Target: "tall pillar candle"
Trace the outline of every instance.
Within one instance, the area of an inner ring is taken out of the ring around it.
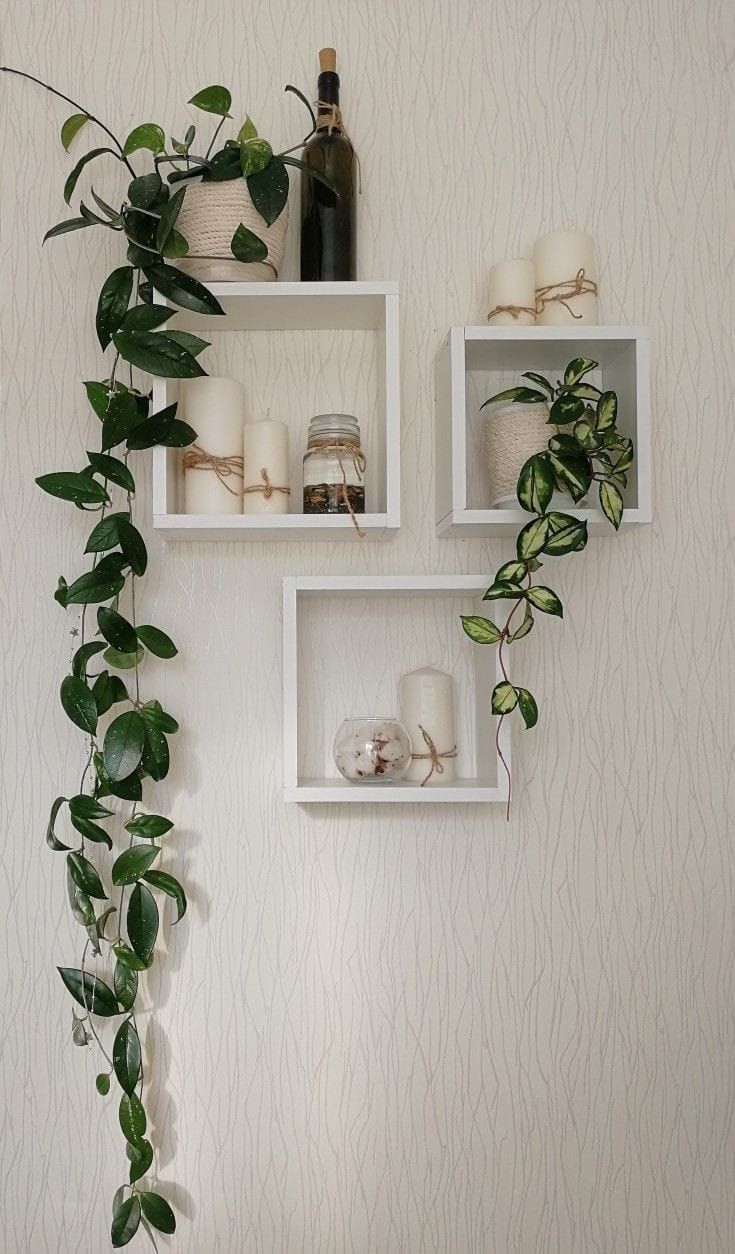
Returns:
[[[244,476],[243,510],[244,514],[285,514],[289,513],[288,429],[284,423],[271,420],[245,423],[243,435]]]
[[[520,326],[533,325],[535,321],[535,289],[534,266],[532,261],[524,258],[518,258],[497,263],[491,267],[489,274],[489,304],[488,321],[495,325],[511,325]]]
[[[182,386],[181,416],[198,432],[195,444],[185,451],[183,458],[184,482],[184,509],[186,513],[207,515],[222,514],[239,514],[242,509],[242,437],[245,409],[244,389],[238,381],[224,377],[205,376],[186,381]]]
[[[454,686],[452,676],[431,667],[425,667],[408,673],[401,678],[400,687],[401,721],[408,731],[412,749],[412,759],[405,776],[406,781],[429,785],[451,784],[455,778],[456,747],[454,725]]]
[[[593,237],[581,231],[557,231],[541,236],[535,243],[533,254],[535,272],[536,320],[540,325],[593,324],[598,323],[597,270]]]

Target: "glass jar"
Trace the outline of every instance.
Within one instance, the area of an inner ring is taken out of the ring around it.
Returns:
[[[354,416],[343,414],[321,414],[312,418],[309,425],[307,449],[303,462],[303,513],[308,514],[361,514],[365,512],[365,488],[364,481],[366,462],[361,448],[359,423]]]
[[[335,737],[333,752],[337,768],[346,780],[357,783],[384,783],[400,780],[405,775],[411,760],[411,744],[407,731],[396,718],[356,718],[344,720]]]

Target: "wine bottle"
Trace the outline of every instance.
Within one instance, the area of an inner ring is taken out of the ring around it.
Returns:
[[[356,157],[352,144],[344,130],[339,105],[340,80],[336,70],[336,51],[330,47],[319,52],[320,73],[318,79],[317,130],[305,147],[301,158],[310,169],[301,172],[301,281],[320,280],[354,280],[356,276],[356,234],[354,180]],[[315,174],[326,180],[328,185],[316,178]]]

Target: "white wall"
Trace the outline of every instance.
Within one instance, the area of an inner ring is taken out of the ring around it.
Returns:
[[[161,1182],[183,1211],[178,1251],[394,1252],[725,1251],[733,1246],[732,619],[732,397],[727,378],[733,314],[726,290],[728,165],[725,128],[726,5],[686,0],[520,0],[235,4],[235,0],[110,4],[7,5],[2,59],[45,76],[125,131],[148,116],[184,127],[184,101],[205,83],[223,81],[273,138],[288,139],[302,122],[279,88],[290,79],[312,91],[317,47],[333,40],[341,53],[346,117],[361,156],[360,275],[401,281],[405,525],[391,546],[151,546],[143,607],[178,639],[182,656],[149,677],[184,726],[165,793],[181,830],[172,845],[193,903],[150,998],[161,1005],[147,1029]],[[524,647],[523,670],[543,709],[538,729],[516,740],[517,802],[509,825],[498,808],[285,808],[280,798],[280,576],[286,572],[494,571],[508,544],[440,542],[433,535],[433,359],[448,326],[482,316],[488,264],[528,248],[541,228],[586,225],[598,238],[604,320],[649,324],[653,334],[656,522],[554,568],[567,617],[541,626]],[[2,908],[2,1245],[9,1251],[97,1253],[107,1247],[109,1197],[124,1171],[114,1108],[93,1093],[93,1062],[68,1044],[69,1002],[52,967],[77,955],[60,866],[42,843],[49,799],[74,785],[83,749],[56,702],[75,623],[50,598],[59,573],[79,570],[84,520],[34,489],[34,475],[76,462],[95,430],[79,381],[102,372],[92,327],[96,291],[113,258],[93,233],[39,247],[44,229],[65,215],[60,191],[68,164],[57,139],[64,113],[33,87],[3,80],[2,463]],[[141,457],[142,500],[149,535],[149,468]]]

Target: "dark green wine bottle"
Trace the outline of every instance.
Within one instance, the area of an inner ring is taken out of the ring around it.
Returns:
[[[328,187],[304,169],[301,174],[301,281],[355,280],[356,276],[356,233],[354,181],[356,158],[353,146],[343,130],[339,105],[339,78],[336,72],[336,54],[334,49],[326,48],[319,52],[320,72],[318,82],[317,130],[304,149],[302,159],[311,170],[328,180]]]

